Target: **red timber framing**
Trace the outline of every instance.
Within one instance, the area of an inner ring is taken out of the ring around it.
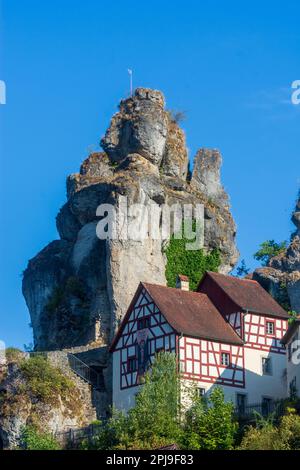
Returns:
[[[120,384],[121,390],[139,385],[138,363],[139,345],[138,337],[142,336],[145,341],[146,353],[149,361],[151,364],[157,352],[162,350],[175,352],[176,346],[176,333],[163,316],[154,302],[144,288],[140,292],[137,298],[129,310],[128,318],[115,348],[115,351],[120,351]],[[133,358],[135,358],[136,369],[132,371],[129,365],[133,363]],[[150,326],[141,330],[140,327],[146,324]],[[140,321],[144,318],[147,318],[147,322]]]
[[[226,319],[234,329],[245,342],[244,348],[255,349],[277,353],[281,354],[285,354],[285,350],[281,342],[281,340],[287,329],[288,324],[286,320],[272,317],[268,317],[263,315],[250,313],[246,314],[241,312],[226,315]],[[267,334],[267,323],[272,323],[274,326],[274,334]]]
[[[225,316],[226,319],[239,336],[243,339],[244,337],[244,315],[242,312],[238,312],[236,313],[232,313],[228,315]]]
[[[245,348],[260,349],[258,350],[268,351],[280,354],[285,354],[285,349],[281,342],[281,341],[287,329],[288,324],[287,320],[250,313],[244,315],[244,334]],[[267,322],[273,323],[274,327],[274,334],[267,334]]]
[[[221,385],[241,388],[245,388],[245,369],[243,347],[241,346],[225,344],[207,340],[187,337],[182,337],[179,341],[180,360],[182,377],[189,380],[196,381],[219,384]],[[230,364],[226,366],[221,365],[221,353],[228,353],[230,356]]]

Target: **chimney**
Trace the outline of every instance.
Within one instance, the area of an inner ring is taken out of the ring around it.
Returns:
[[[176,284],[176,288],[186,291],[189,291],[189,279],[187,276],[179,274],[178,276],[177,274]]]

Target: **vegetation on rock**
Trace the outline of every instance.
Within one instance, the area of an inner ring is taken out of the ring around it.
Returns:
[[[220,251],[215,249],[206,254],[203,249],[195,250],[186,250],[186,244],[192,242],[183,235],[181,239],[176,238],[176,234],[173,234],[170,239],[164,250],[167,260],[165,273],[168,287],[176,287],[176,279],[178,274],[189,276],[190,290],[195,291],[205,271],[217,271],[221,263]]]
[[[61,446],[60,445],[52,434],[48,432],[41,431],[34,426],[30,425],[25,427],[22,431],[20,443],[20,448],[27,450],[60,450]]]
[[[59,396],[63,401],[70,400],[74,392],[75,386],[73,382],[60,371],[60,369],[53,367],[43,355],[36,355],[34,356],[23,360],[20,365],[20,370],[25,380],[22,389],[22,391],[34,397],[38,400],[48,404],[56,405],[58,402]]]
[[[268,240],[262,243],[261,244],[259,250],[254,254],[254,258],[259,261],[260,261],[263,266],[267,266],[272,258],[281,254],[285,252],[287,248],[288,244],[287,241],[285,241],[278,243],[273,240]]]

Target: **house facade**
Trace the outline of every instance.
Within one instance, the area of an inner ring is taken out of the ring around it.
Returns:
[[[215,385],[222,386],[227,400],[232,400],[237,406],[242,408],[249,404],[263,403],[286,397],[286,369],[285,348],[281,341],[287,329],[288,315],[266,291],[255,281],[242,279],[215,273],[207,272],[200,283],[197,292],[189,292],[188,287],[188,279],[183,276],[179,277],[177,289],[146,283],[140,284],[112,344],[110,350],[113,355],[113,403],[118,409],[129,410],[134,404],[135,396],[142,382],[142,378],[145,371],[153,361],[156,353],[162,350],[176,353],[180,367],[183,388],[188,389],[192,384],[197,387],[200,395],[204,395],[210,392]]]
[[[282,343],[285,345],[287,353],[286,355],[287,385],[287,395],[300,397],[300,314],[291,324],[283,338]]]

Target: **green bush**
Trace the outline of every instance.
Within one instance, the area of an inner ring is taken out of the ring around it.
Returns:
[[[192,241],[183,236],[182,239],[177,239],[175,235],[173,234],[164,250],[167,258],[167,261],[165,273],[167,281],[167,285],[170,287],[176,287],[176,279],[178,274],[189,276],[190,287],[191,291],[195,291],[205,271],[217,271],[221,263],[219,250],[213,250],[206,255],[203,249],[195,250],[186,250],[186,243],[190,243]],[[195,224],[193,228],[195,231]]]
[[[36,427],[32,426],[27,426],[22,430],[21,437],[20,447],[27,450],[60,450],[61,446],[51,433],[39,431]]]
[[[24,355],[24,354],[20,349],[13,347],[7,347],[5,351],[5,355],[7,363],[14,363],[12,362],[18,363],[21,361]]]
[[[69,399],[74,393],[75,384],[59,370],[61,369],[53,367],[46,358],[40,355],[36,355],[34,356],[23,360],[20,365],[20,369],[25,380],[23,386],[25,389],[22,393],[27,393],[45,403],[54,404],[58,403],[59,396],[63,399]]]
[[[262,420],[256,427],[250,426],[247,430],[243,438],[239,450],[300,450],[300,416],[294,414],[294,410],[290,410],[289,414],[282,417],[278,426],[276,426],[269,420]]]
[[[145,374],[144,383],[136,397],[136,404],[128,413],[128,415],[114,409],[112,411],[112,416],[105,425],[100,426],[96,436],[90,441],[85,440],[82,444],[82,449],[89,449],[108,450],[117,449],[121,450],[128,449],[152,449],[179,441],[180,431],[178,401],[178,375],[175,355],[168,353],[159,353],[156,357],[150,371]]]
[[[216,387],[208,398],[204,399],[200,397],[194,396],[191,408],[187,412],[184,427],[183,440],[182,445],[184,449],[203,450],[227,450],[233,448],[234,440],[238,425],[233,419],[234,405],[230,402],[225,402],[223,389]]]

